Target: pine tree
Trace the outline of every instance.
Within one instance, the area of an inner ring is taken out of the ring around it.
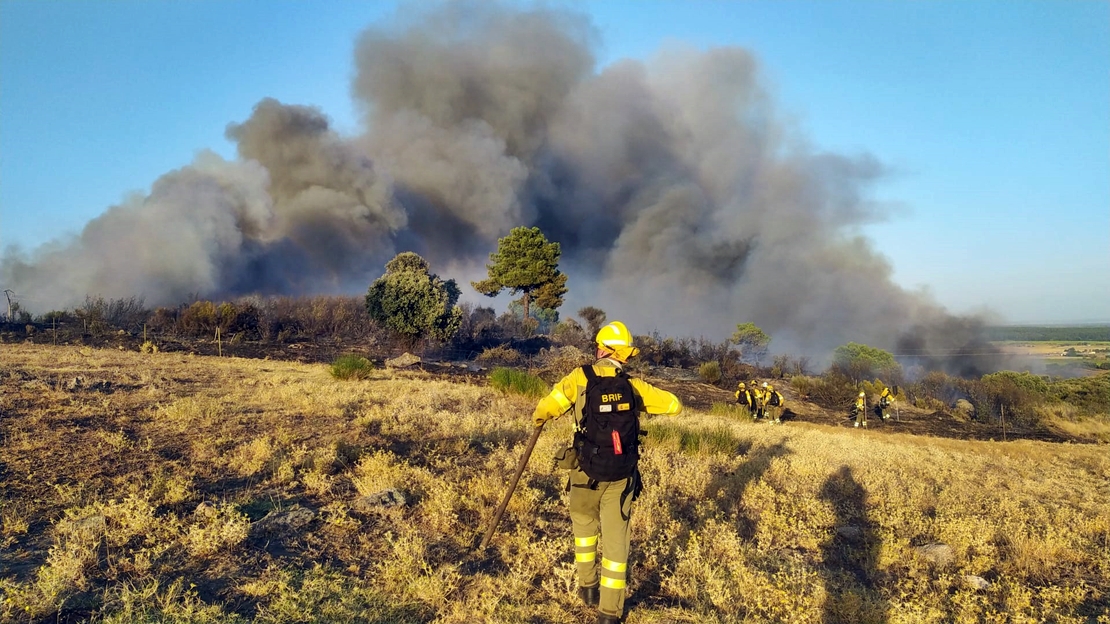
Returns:
[[[761,329],[752,322],[737,324],[737,329],[729,340],[740,348],[741,360],[746,360],[756,363],[762,360],[767,353],[771,338]]]
[[[530,305],[533,301],[542,308],[554,310],[561,306],[567,290],[566,286],[567,276],[557,269],[561,251],[559,243],[548,241],[538,227],[519,227],[513,229],[507,236],[498,240],[498,251],[489,255],[492,263],[487,265],[489,279],[471,284],[479,292],[492,298],[505,289],[509,289],[513,295],[522,294],[521,300],[525,319],[529,318]]]

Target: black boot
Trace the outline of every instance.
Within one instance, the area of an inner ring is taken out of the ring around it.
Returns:
[[[617,616],[600,613],[599,614],[595,624],[621,624],[621,618]]]
[[[595,585],[591,587],[579,587],[578,591],[578,595],[586,605],[596,607],[599,603],[599,587]]]

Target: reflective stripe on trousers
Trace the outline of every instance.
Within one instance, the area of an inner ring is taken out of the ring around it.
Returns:
[[[596,558],[596,547],[599,536],[595,535],[589,537],[575,538],[575,558],[576,562],[593,562]]]
[[[625,563],[612,561],[602,556],[601,568],[600,585],[604,587],[617,590],[623,590],[626,586],[626,576],[627,564]]]

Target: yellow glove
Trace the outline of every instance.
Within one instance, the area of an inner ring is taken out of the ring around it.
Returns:
[[[549,394],[539,401],[533,415],[533,420],[536,427],[542,426],[545,422],[561,415],[565,410],[553,396]]]
[[[546,410],[542,409],[542,406],[537,406],[537,407],[533,414],[533,420],[535,427],[542,427],[550,417],[550,415]]]

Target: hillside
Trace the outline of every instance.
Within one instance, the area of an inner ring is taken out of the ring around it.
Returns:
[[[568,437],[567,424],[557,420],[545,431],[491,547],[482,554],[469,550],[491,517],[530,428],[532,401],[493,392],[480,375],[381,370],[365,381],[337,382],[324,364],[7,343],[0,348],[0,544],[0,620],[34,622],[579,622],[593,615],[575,600],[570,525],[561,497],[565,480],[549,459]],[[843,418],[793,398],[796,417],[777,428],[708,414],[729,392],[687,380],[658,379],[687,399],[691,409],[675,419],[649,419],[643,467],[647,487],[635,510],[628,622],[1110,622],[1110,461],[1104,447],[1035,441],[971,441],[905,434],[897,427],[928,420],[919,412],[876,432],[842,428]]]

